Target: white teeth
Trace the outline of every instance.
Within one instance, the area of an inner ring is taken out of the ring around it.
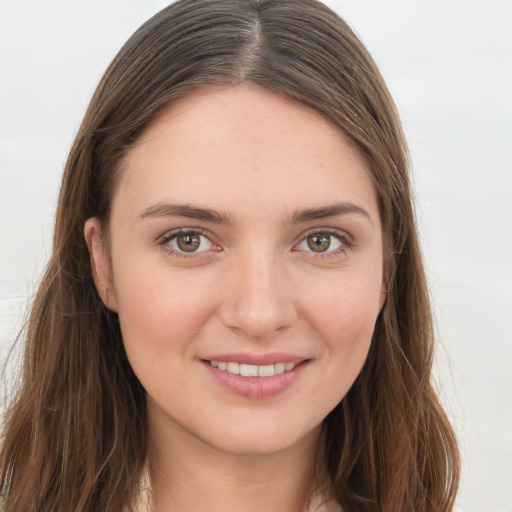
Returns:
[[[232,362],[228,362],[227,365],[227,371],[230,373],[235,374],[239,374],[240,372],[240,366],[238,363]]]
[[[272,376],[275,374],[274,365],[266,365],[264,366],[259,366],[258,369],[258,376],[261,377],[265,377]]]
[[[274,374],[279,374],[284,372],[286,368],[286,363],[276,363],[274,366]]]
[[[258,366],[254,365],[245,364],[241,364],[240,367],[240,375],[247,377],[257,377],[258,375]]]
[[[296,364],[292,362],[287,362],[289,363],[282,362],[271,365],[260,365],[241,364],[234,362],[230,362],[210,361],[210,365],[215,368],[234,374],[238,374],[245,377],[267,377],[280,374],[295,368]]]

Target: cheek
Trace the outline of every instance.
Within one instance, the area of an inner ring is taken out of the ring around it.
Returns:
[[[177,275],[171,276],[171,272],[147,272],[135,271],[122,275],[120,271],[116,275],[116,290],[118,298],[119,318],[125,350],[131,366],[149,396],[154,397],[161,403],[174,403],[178,400],[172,390],[182,389],[186,397],[185,383],[190,382],[185,378],[191,369],[198,333],[204,328],[213,306],[206,286],[197,286],[195,278],[192,282],[187,276]]]
[[[379,311],[379,303],[381,291],[381,272],[357,271],[340,272],[339,275],[329,281],[323,291],[318,289],[309,302],[311,315],[315,317],[317,327],[329,334],[329,338],[355,341],[359,338],[373,332],[373,327]]]
[[[129,269],[120,270],[115,277],[115,286],[118,304],[119,318],[125,346],[129,356],[152,358],[171,356],[177,352],[186,352],[194,336],[203,326],[213,307],[212,297],[206,284],[199,286],[200,279],[191,279],[186,275],[174,274],[167,272],[128,271]]]
[[[309,303],[309,313],[310,323],[320,336],[324,349],[324,356],[333,381],[338,383],[336,387],[340,399],[348,390],[359,373],[367,356],[379,310],[379,300],[381,284],[379,273],[371,273],[347,272],[328,285],[328,293],[318,293],[314,295]]]

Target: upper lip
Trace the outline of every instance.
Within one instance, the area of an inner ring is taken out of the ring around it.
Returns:
[[[206,361],[235,362],[241,364],[245,364],[261,366],[279,363],[286,363],[290,362],[298,364],[308,359],[302,356],[295,355],[288,353],[248,354],[250,353],[231,353],[227,354],[214,354],[210,356],[202,357],[201,359]]]

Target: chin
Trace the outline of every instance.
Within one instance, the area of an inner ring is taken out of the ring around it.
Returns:
[[[225,435],[222,438],[212,439],[210,443],[218,450],[235,455],[248,456],[259,456],[276,454],[298,446],[302,444],[310,444],[312,448],[316,446],[319,441],[320,437],[321,426],[316,427],[309,431],[303,432],[295,430],[285,429],[280,424],[274,428],[265,428],[260,425],[250,425],[252,426],[234,431],[224,430]]]

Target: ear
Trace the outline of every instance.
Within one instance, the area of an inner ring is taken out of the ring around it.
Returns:
[[[105,244],[102,234],[102,226],[99,218],[94,217],[87,220],[84,226],[84,236],[88,247],[91,264],[92,276],[99,295],[102,301],[108,309],[117,312],[118,308],[115,292],[111,276],[112,276],[110,259],[108,253],[108,249]]]

